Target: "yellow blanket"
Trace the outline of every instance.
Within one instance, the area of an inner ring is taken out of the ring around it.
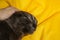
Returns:
[[[29,12],[36,17],[38,21],[38,25],[36,31],[31,35],[30,35],[23,37],[23,39],[21,40],[60,40],[60,0],[0,0],[0,9],[4,8],[10,5],[6,2],[8,2],[14,7],[19,8],[17,9]]]

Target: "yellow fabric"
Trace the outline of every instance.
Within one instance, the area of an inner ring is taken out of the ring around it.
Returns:
[[[0,8],[5,7],[7,7],[7,4],[5,2],[8,2],[14,7],[19,8],[17,9],[25,11],[29,12],[37,18],[38,22],[37,28],[35,32],[31,35],[26,36],[21,40],[60,40],[60,0],[3,0],[0,2]],[[6,1],[4,2],[2,1]],[[4,3],[6,4],[3,4]]]
[[[5,1],[1,0],[0,1],[0,9],[2,9],[8,6],[8,5]]]

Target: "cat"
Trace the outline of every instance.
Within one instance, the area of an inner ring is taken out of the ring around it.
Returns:
[[[29,13],[24,11],[18,11],[14,13],[10,16],[10,17],[4,20],[1,20],[0,23],[0,40],[19,40],[17,39],[21,40],[23,36],[25,36],[33,33],[36,29],[37,25],[37,21],[35,17]]]

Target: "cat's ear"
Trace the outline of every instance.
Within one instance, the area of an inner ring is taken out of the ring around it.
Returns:
[[[6,8],[5,8],[1,10],[0,11],[0,20],[4,20],[8,18],[12,15],[17,11],[19,10],[13,7],[8,7]]]

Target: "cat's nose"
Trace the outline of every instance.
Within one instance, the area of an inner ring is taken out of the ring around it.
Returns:
[[[35,28],[34,28],[31,24],[29,28],[29,33],[31,34],[37,29]]]

